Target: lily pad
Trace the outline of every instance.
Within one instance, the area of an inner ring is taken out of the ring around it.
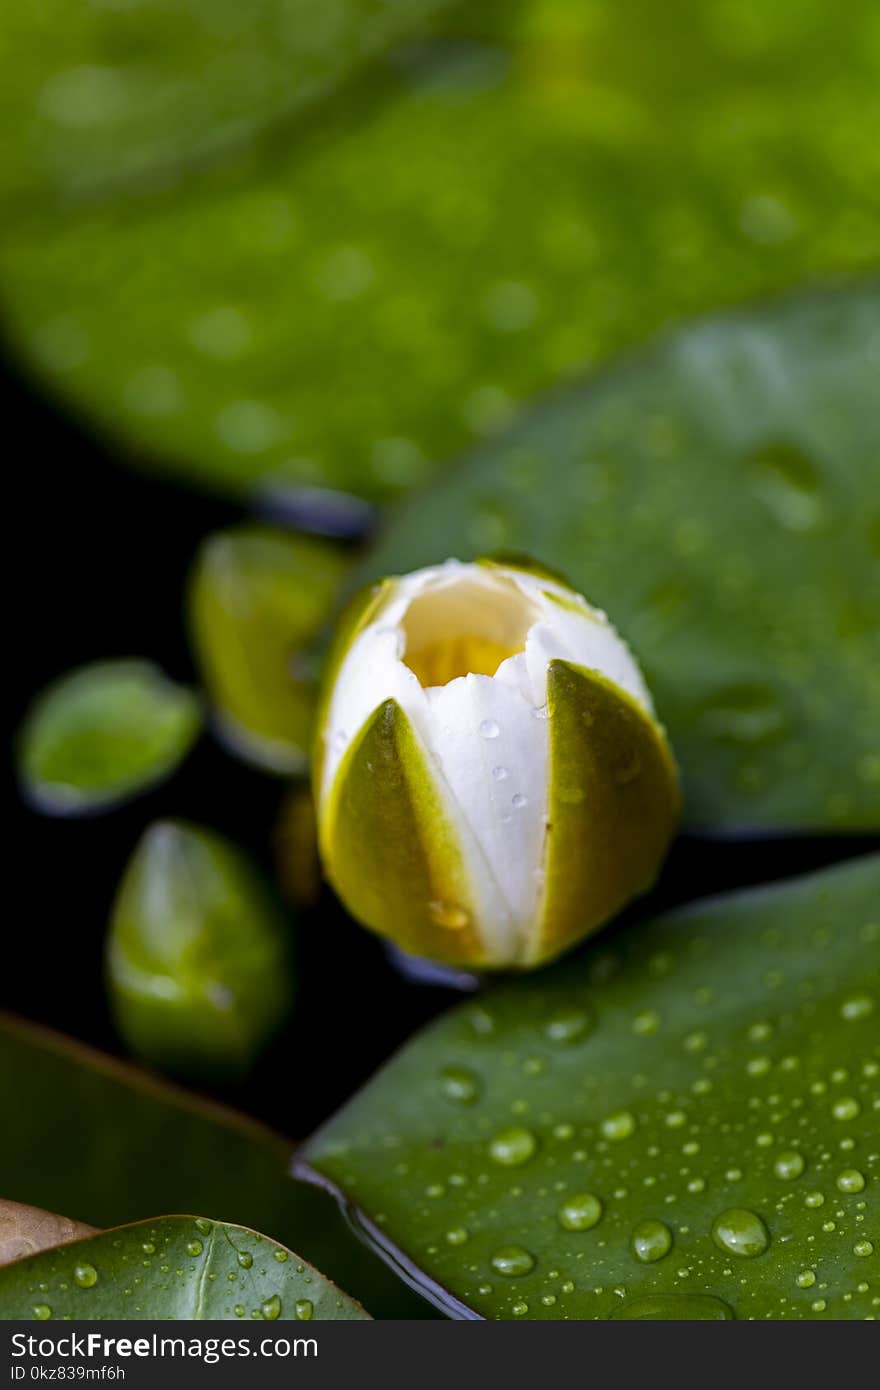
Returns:
[[[361,1306],[285,1247],[245,1227],[186,1216],[167,1216],[103,1232],[17,1261],[0,1269],[0,1319],[68,1320],[234,1320],[245,1317],[269,1320],[363,1320],[369,1316]]]
[[[226,1079],[245,1075],[288,1014],[293,997],[292,934],[280,906],[249,859],[233,844],[210,831],[180,822],[155,822],[145,832],[128,865],[115,901],[107,944],[107,969],[112,1007],[120,1033],[134,1054],[162,1069],[192,1079]]]
[[[9,1199],[69,1214],[96,1227],[111,1227],[140,1221],[145,1211],[222,1213],[233,1222],[260,1231],[301,1254],[367,1305],[375,1318],[422,1318],[431,1311],[353,1237],[331,1200],[287,1176],[295,1144],[255,1122],[58,1035],[0,1014],[0,1113],[4,1118],[4,1140],[0,1148],[0,1190]]]
[[[136,458],[226,492],[323,484],[374,498],[389,497],[423,481],[436,461],[504,425],[530,395],[681,317],[816,276],[876,265],[880,144],[864,135],[880,123],[880,69],[874,0],[850,0],[844,25],[831,6],[725,0],[512,0],[508,4],[456,6],[435,38],[399,50],[384,75],[372,77],[369,101],[341,92],[304,139],[276,138],[212,171],[127,199],[9,222],[0,245],[0,281],[10,333],[32,369]],[[25,123],[19,99],[5,122],[18,132]]]
[[[333,610],[348,563],[343,551],[316,538],[291,535],[268,527],[248,525],[213,534],[201,546],[191,578],[189,597],[190,626],[201,669],[214,709],[219,732],[232,751],[267,770],[285,774],[301,771],[307,766],[317,692],[316,677],[307,660],[307,651]]]
[[[19,776],[24,794],[37,810],[58,816],[103,811],[166,778],[186,755],[201,728],[201,702],[192,691],[167,679],[158,668],[144,660],[122,660],[93,663],[63,676],[36,698],[20,731]]]
[[[398,512],[360,577],[399,573],[454,555],[466,560],[490,550],[527,551],[562,568],[574,586],[607,611],[640,660],[683,772],[686,821],[698,830],[879,828],[880,822],[880,416],[876,400],[880,352],[880,281],[876,280],[793,298],[697,322],[544,404],[498,441],[465,458],[455,473]]]
[[[16,130],[16,139],[3,143],[2,176],[7,199],[44,198],[51,204],[128,184],[166,186],[188,165],[210,161],[251,142],[269,126],[301,117],[368,58],[419,26],[439,5],[437,0],[294,0],[250,0],[244,7],[231,0],[140,0],[137,4],[97,3],[70,6],[62,0],[8,0],[0,18],[0,45],[4,58],[4,81],[0,90],[0,123]]]
[[[809,877],[694,904],[621,933],[552,968],[456,1008],[413,1040],[306,1145],[303,1170],[357,1208],[366,1233],[436,1304],[457,1317],[560,1319],[661,1318],[876,1318],[880,1261],[880,1168],[876,1117],[880,1096],[880,856],[872,856]]]

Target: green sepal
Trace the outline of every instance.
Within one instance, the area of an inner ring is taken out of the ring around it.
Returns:
[[[171,821],[154,823],[146,832],[128,866],[115,903],[107,946],[107,969],[112,1009],[120,1032],[132,1053],[168,1072],[198,1079],[221,1079],[243,1075],[286,1017],[292,998],[291,941],[282,913],[249,860],[236,847],[212,833],[193,826]]]
[[[483,964],[484,949],[476,927],[459,832],[452,825],[432,769],[412,725],[396,701],[388,699],[370,716],[345,754],[322,804],[319,829],[321,850],[326,872],[344,904],[359,920],[412,954],[457,964]]]
[[[598,673],[559,659],[549,665],[547,689],[549,756],[548,820],[545,862],[546,879],[540,919],[529,943],[528,964],[548,960],[613,916],[627,901],[651,887],[679,821],[680,805],[677,771],[662,728],[626,692]]]

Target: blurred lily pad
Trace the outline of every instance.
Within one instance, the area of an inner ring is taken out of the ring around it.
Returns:
[[[431,1315],[425,1304],[354,1238],[330,1199],[287,1176],[294,1144],[251,1120],[51,1032],[0,1014],[0,1113],[4,1118],[4,1141],[0,1148],[0,1191],[13,1200],[73,1215],[102,1229],[141,1220],[144,1211],[223,1213],[228,1220],[263,1232],[302,1255],[369,1307],[374,1317],[409,1318]]]
[[[876,399],[880,354],[880,281],[873,279],[843,289],[782,300],[761,308],[697,322],[546,403],[498,441],[475,452],[430,492],[406,505],[387,529],[361,578],[400,572],[456,554],[464,560],[492,550],[527,550],[565,570],[570,581],[607,612],[636,650],[684,773],[686,821],[696,828],[880,828],[880,412]]]
[[[168,186],[184,167],[213,159],[252,140],[269,125],[301,115],[323,98],[366,59],[413,30],[439,6],[439,0],[250,0],[245,6],[234,0],[97,0],[77,6],[59,0],[8,0],[0,12],[0,50],[3,56],[3,82],[0,86],[0,122],[17,137],[4,142],[0,168],[7,198],[43,195],[52,204],[126,184]]]
[[[39,810],[53,815],[72,815],[105,810],[167,777],[185,756],[201,728],[201,703],[192,691],[168,680],[158,668],[143,660],[119,660],[90,664],[63,676],[37,697],[27,714],[19,736],[18,765],[22,788],[29,801]]]
[[[333,611],[348,563],[343,552],[327,542],[251,525],[209,535],[199,550],[190,584],[189,605],[191,631],[204,680],[214,707],[219,732],[233,751],[267,770],[282,773],[300,772],[307,766],[316,698],[316,676],[308,664],[308,649]]]
[[[410,1042],[305,1148],[306,1171],[357,1207],[363,1229],[387,1258],[402,1260],[429,1297],[454,1317],[564,1319],[859,1319],[876,1316],[880,1236],[880,1169],[875,1120],[880,1072],[880,855],[797,880],[699,903],[630,929],[563,962],[453,1010]]]
[[[825,273],[877,264],[880,143],[864,137],[880,120],[880,57],[874,0],[850,0],[844,25],[832,7],[798,0],[670,0],[512,0],[510,4],[456,6],[434,37],[398,49],[383,76],[374,76],[369,103],[343,91],[305,141],[278,136],[204,174],[137,198],[13,222],[0,239],[0,286],[14,343],[35,370],[133,457],[227,492],[327,485],[371,497],[390,497],[424,480],[436,460],[504,426],[534,392],[643,338],[675,316],[699,312]],[[19,100],[6,124],[20,129]]]
[[[234,1320],[244,1316],[267,1320],[360,1320],[369,1317],[362,1307],[285,1247],[248,1228],[190,1216],[166,1216],[98,1233],[17,1261],[0,1270],[0,1319],[70,1320]]]
[[[107,968],[112,1008],[119,1031],[134,1054],[168,1072],[195,1079],[227,1079],[245,1074],[289,1013],[293,995],[291,930],[279,905],[249,859],[232,844],[211,831],[178,822],[156,822],[146,830],[127,867],[115,902],[107,945]]]

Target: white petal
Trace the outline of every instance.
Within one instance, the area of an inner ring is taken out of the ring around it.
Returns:
[[[540,607],[542,616],[529,632],[526,649],[529,674],[535,696],[540,697],[546,683],[546,667],[552,659],[561,659],[597,671],[624,690],[644,708],[653,715],[651,697],[632,653],[601,610],[594,608],[581,597],[559,583],[521,571],[511,573],[521,591]]]
[[[548,740],[546,723],[535,717],[534,709],[514,683],[472,673],[428,692],[433,723],[429,745],[485,862],[470,867],[487,907],[501,902],[506,909],[501,920],[493,921],[488,912],[483,924],[499,962],[517,958],[519,940],[532,921],[539,891],[545,827]]]

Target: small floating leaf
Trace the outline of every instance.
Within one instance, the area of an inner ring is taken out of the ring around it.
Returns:
[[[49,814],[64,815],[101,811],[149,787],[168,775],[186,755],[201,725],[201,705],[194,692],[167,679],[158,668],[144,660],[118,660],[90,664],[63,676],[36,698],[20,731],[19,774],[25,795],[38,809]]]
[[[327,542],[251,525],[211,535],[202,545],[193,571],[189,600],[191,631],[204,680],[215,711],[220,733],[235,752],[269,771],[288,773],[302,771],[308,761],[316,694],[316,676],[307,663],[307,650],[332,612],[347,565],[343,552]]]
[[[15,1201],[75,1214],[95,1227],[111,1227],[138,1221],[145,1210],[225,1212],[234,1222],[266,1233],[297,1251],[366,1304],[375,1317],[424,1318],[431,1310],[353,1236],[328,1196],[287,1176],[295,1143],[247,1118],[61,1036],[0,1014],[0,1121],[4,1130],[0,1153],[0,1191]]]
[[[880,1001],[880,855],[800,879],[691,905],[597,943],[561,964],[454,1009],[409,1043],[306,1147],[304,1172],[335,1188],[387,1258],[405,1259],[436,1304],[461,1317],[859,1319],[877,1316],[880,1201],[876,1108],[880,1100],[880,1032],[870,1011],[847,1021],[840,1010],[855,994]],[[564,1049],[547,1042],[546,1019],[574,1007],[589,1007],[596,1021],[593,1030]],[[450,1105],[436,1078],[465,1065],[480,1087],[469,1105]],[[650,1008],[659,1018],[653,1035],[634,1032],[633,1021]],[[448,1239],[464,1229],[466,1242]]]
[[[453,554],[468,560],[490,548],[529,549],[565,569],[574,586],[607,611],[638,656],[682,769],[685,818],[698,828],[879,828],[880,820],[880,549],[880,419],[876,386],[880,344],[880,282],[876,278],[835,291],[811,293],[689,325],[535,411],[499,441],[476,452],[425,497],[406,504],[386,531],[362,578],[404,572]],[[791,498],[791,511],[780,511],[781,495]]]
[[[314,1268],[273,1241],[245,1227],[189,1216],[167,1216],[102,1232],[16,1261],[0,1270],[0,1319],[93,1321],[142,1319],[175,1320],[298,1319],[297,1305],[307,1296],[315,1320],[362,1320],[370,1315]]]
[[[119,1030],[134,1053],[165,1070],[189,1076],[238,1076],[246,1071],[287,1014],[292,1000],[291,939],[283,914],[249,860],[233,845],[208,830],[168,820],[153,824],[145,833],[128,866],[115,903],[107,948],[107,964],[113,1009]]]

